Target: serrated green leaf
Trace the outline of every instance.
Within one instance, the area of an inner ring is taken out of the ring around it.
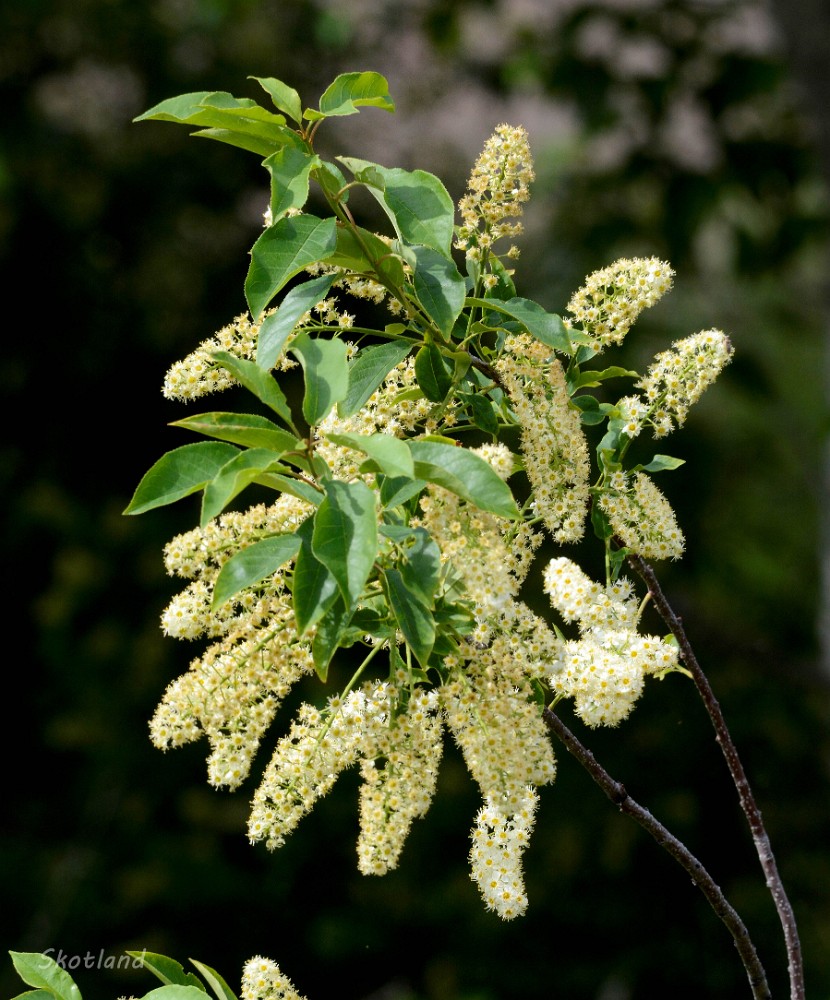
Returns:
[[[591,504],[591,521],[596,537],[603,541],[612,537],[614,533],[607,516],[598,503]]]
[[[426,667],[435,641],[435,623],[430,611],[413,591],[408,588],[400,572],[394,569],[389,569],[384,572],[390,605],[405,640],[422,666]]]
[[[417,352],[414,365],[417,382],[425,397],[432,402],[442,402],[452,387],[452,377],[445,364],[443,356],[439,348],[433,342],[425,345]]]
[[[206,128],[192,132],[191,137],[205,138],[220,142],[255,153],[264,158],[272,154],[280,143],[272,138],[266,139],[243,132],[240,132],[225,128]]]
[[[343,205],[348,203],[350,192],[348,188],[348,182],[341,170],[332,161],[322,160],[312,175],[318,182],[328,198]]]
[[[34,989],[32,990],[28,990],[16,995],[10,1000],[54,1000],[54,994],[42,989]]]
[[[285,343],[304,314],[325,298],[335,279],[335,273],[317,277],[294,287],[286,294],[277,310],[264,318],[261,324],[258,336],[256,360],[257,365],[266,370],[273,368],[281,355]]]
[[[407,248],[406,255],[414,270],[413,281],[416,296],[423,309],[445,336],[449,335],[464,306],[466,292],[465,281],[453,261],[440,252],[429,246],[413,246]]]
[[[193,987],[199,990],[203,1000],[206,991],[204,986],[197,976],[190,972],[186,972],[178,961],[160,954],[144,951],[127,951],[126,954],[141,961],[142,965],[151,972],[164,984],[186,987]]]
[[[246,588],[257,584],[271,576],[290,559],[298,554],[302,541],[294,534],[285,534],[260,540],[239,552],[224,564],[215,582],[211,608],[215,610]]]
[[[309,195],[309,182],[311,170],[319,163],[319,158],[307,150],[285,145],[262,161],[271,176],[271,191],[270,206],[273,225],[283,218],[289,210],[300,209],[304,207]]]
[[[304,417],[310,426],[315,426],[326,416],[335,404],[345,398],[348,390],[349,375],[346,343],[337,338],[327,340],[320,338],[313,338],[301,332],[291,343],[290,350],[297,356],[304,370],[305,392],[302,405]]]
[[[563,353],[572,354],[579,335],[565,327],[561,317],[556,314],[548,313],[541,305],[531,300],[517,297],[505,302],[489,299],[467,298],[466,304],[478,306],[483,309],[506,315],[520,323],[533,337],[548,346]]]
[[[370,435],[335,433],[326,435],[333,443],[357,450],[370,457],[374,466],[373,471],[379,471],[387,476],[413,478],[414,470],[412,456],[404,441],[387,434],[375,433]]]
[[[320,219],[311,215],[299,215],[283,218],[264,231],[255,243],[251,251],[251,261],[245,283],[245,292],[251,315],[257,318],[288,281],[309,265],[324,260],[336,249],[336,222],[334,218]]]
[[[349,607],[357,602],[374,564],[378,549],[378,526],[375,493],[361,481],[347,483],[335,480],[325,482],[326,496],[315,514],[312,547],[315,557],[326,566],[335,579],[345,602]]]
[[[281,453],[304,446],[295,435],[283,430],[271,421],[259,415],[217,411],[195,415],[172,422],[170,426],[182,427],[216,439],[247,447],[268,448]]]
[[[454,231],[454,203],[442,182],[435,175],[423,170],[408,171],[401,168],[387,168],[370,162],[348,157],[337,157],[362,182],[385,210],[401,240],[409,245],[425,245],[438,251],[446,257],[451,259],[451,247]]]
[[[293,426],[293,419],[285,395],[272,375],[262,369],[255,363],[226,352],[220,351],[213,354],[212,359],[232,374],[243,387],[254,394],[257,398],[281,417],[289,426]]]
[[[35,988],[36,993],[44,992],[56,1000],[81,1000],[81,993],[70,974],[49,956],[43,953],[23,953],[11,951],[9,953],[16,971],[24,983]],[[26,991],[29,995],[33,991]]]
[[[155,989],[145,994],[141,1000],[204,1000],[207,991],[191,985],[170,984]]]
[[[407,342],[392,341],[387,343],[369,346],[358,352],[349,366],[349,385],[347,393],[343,400],[338,403],[337,409],[339,417],[344,418],[357,413],[394,367],[406,358],[411,350],[411,344]]]
[[[165,100],[134,119],[134,121],[159,120],[197,126],[213,130],[226,130],[232,133],[251,136],[260,142],[270,144],[269,153],[284,143],[286,130],[285,119],[282,115],[276,115],[247,98],[237,98],[226,92],[194,92]]]
[[[257,481],[262,474],[273,468],[279,471],[283,469],[278,460],[280,455],[269,449],[252,448],[241,452],[223,466],[214,478],[205,486],[200,523],[202,527],[222,512],[231,501],[248,486]]]
[[[238,448],[219,442],[199,442],[175,449],[162,456],[148,471],[141,480],[129,504],[123,513],[133,515],[172,503],[205,487],[228,461],[240,453]]]
[[[622,377],[638,377],[638,373],[618,366],[613,366],[601,371],[590,370],[578,372],[575,376],[571,376],[568,380],[569,390],[573,392],[582,387],[597,387],[601,382],[611,378]]]
[[[190,961],[204,977],[207,983],[214,992],[218,1000],[237,1000],[236,996],[227,984],[223,977],[213,969],[205,964],[191,958]]]
[[[406,477],[386,477],[380,487],[380,499],[384,508],[391,509],[405,503],[413,497],[418,495],[428,485],[424,479],[413,479]]]
[[[654,472],[672,470],[677,468],[683,464],[685,464],[685,460],[666,455],[656,454],[648,464],[637,466],[636,469],[648,472]]]
[[[376,235],[360,227],[337,225],[337,243],[335,252],[326,259],[325,263],[350,271],[376,278],[395,288],[399,288],[404,280],[403,265],[400,258],[394,253],[387,244]]]
[[[313,553],[312,542],[314,527],[314,518],[309,518],[301,524],[295,533],[300,540],[301,547],[296,560],[293,577],[292,592],[297,633],[300,637],[321,618],[338,597],[339,591],[336,579],[323,563],[319,561]]]
[[[482,430],[494,436],[498,434],[499,426],[498,419],[491,400],[487,395],[480,393],[474,393],[465,398],[471,410],[474,424]]]
[[[465,448],[433,441],[415,440],[407,442],[415,461],[414,470],[417,477],[439,485],[483,510],[510,519],[517,519],[520,515],[511,491],[507,485],[484,459]]]
[[[248,78],[256,81],[269,94],[275,107],[286,114],[299,125],[302,121],[302,108],[300,96],[297,91],[283,82],[272,77],[264,78],[249,76]]]
[[[327,671],[332,658],[349,626],[352,616],[352,609],[345,604],[341,595],[319,619],[312,644],[312,655],[316,673],[324,683],[327,679]]]
[[[278,491],[287,493],[318,507],[323,497],[323,493],[312,485],[302,480],[285,475],[267,472],[262,475],[260,482],[264,485],[268,486]]]
[[[374,106],[390,112],[395,111],[395,106],[389,94],[388,81],[381,74],[374,72],[351,72],[338,75],[321,96],[319,104],[319,112],[322,117],[343,116],[357,113],[361,106]]]
[[[435,593],[440,580],[441,568],[441,553],[437,544],[425,529],[418,527],[413,531],[411,542],[405,546],[405,559],[400,565],[399,569],[404,582],[408,589],[417,595],[427,608],[433,608]]]

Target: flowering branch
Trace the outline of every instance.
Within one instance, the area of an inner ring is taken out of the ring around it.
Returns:
[[[805,994],[801,948],[793,910],[783,885],[761,815],[716,697],[706,676],[698,662],[680,618],[668,602],[650,565],[639,555],[629,554],[628,561],[633,570],[642,578],[648,587],[656,609],[677,640],[685,663],[697,687],[716,732],[717,741],[720,746],[739,796],[741,807],[747,819],[759,859],[782,925],[787,950],[791,1000],[804,1000]]]
[[[551,709],[547,708],[542,712],[546,723],[621,812],[631,817],[644,829],[685,869],[731,934],[748,976],[753,995],[758,1000],[770,1000],[771,996],[764,971],[743,921],[725,897],[722,891],[699,860],[644,807],[631,798],[622,784],[614,779],[597,761],[593,755]]]

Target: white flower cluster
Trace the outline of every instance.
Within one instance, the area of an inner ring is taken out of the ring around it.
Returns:
[[[629,715],[643,688],[645,675],[659,674],[677,667],[678,651],[675,645],[656,637],[637,634],[638,608],[629,583],[623,579],[604,589],[568,558],[556,558],[549,563],[544,572],[544,587],[553,605],[566,621],[578,621],[580,639],[565,641],[548,680],[560,697],[573,697],[576,713],[590,726],[615,726]]]
[[[504,354],[496,366],[509,395],[511,404],[521,429],[521,444],[525,470],[533,488],[533,507],[557,542],[576,542],[582,537],[589,494],[590,461],[587,443],[581,425],[579,411],[571,406],[562,366],[557,359],[549,357],[550,349],[526,336],[507,337]]]
[[[675,514],[667,499],[646,473],[638,472],[633,474],[633,485],[629,485],[627,476],[623,487],[603,492],[599,501],[600,507],[606,514],[613,530],[622,543],[633,552],[646,558],[661,559],[682,557],[685,545],[684,535],[677,522]]]
[[[241,1000],[304,1000],[296,990],[291,980],[282,973],[276,963],[266,958],[255,956],[244,964],[241,988]]]
[[[620,259],[608,266],[589,275],[584,285],[574,293],[567,306],[570,317],[565,319],[566,327],[579,329],[594,339],[593,348],[597,353],[612,344],[620,344],[642,311],[652,306],[671,289],[674,272],[669,264],[654,257],[648,258]]]
[[[486,143],[472,170],[468,183],[468,191],[458,204],[462,220],[455,245],[471,258],[480,260],[501,237],[511,238],[522,233],[521,215],[523,203],[529,199],[529,186],[534,178],[532,159],[526,129],[501,123]],[[515,257],[519,254],[515,247],[511,247],[507,256]]]
[[[235,788],[246,778],[254,754],[281,702],[299,678],[314,669],[308,642],[297,640],[291,599],[282,570],[213,613],[210,602],[216,577],[227,559],[262,537],[294,531],[311,510],[311,506],[284,493],[272,506],[258,505],[243,513],[232,512],[172,540],[165,549],[167,571],[194,581],[172,601],[161,618],[165,632],[187,639],[205,634],[216,639],[199,658],[193,659],[189,671],[170,683],[150,723],[151,740],[159,749],[180,746],[206,735],[211,746],[207,772],[212,785]]]
[[[360,830],[358,841],[358,868],[364,874],[382,875],[396,867],[412,822],[426,814],[434,794],[443,747],[441,719],[438,710],[438,691],[419,688],[412,692],[406,710],[391,718],[386,714],[375,715],[370,739],[366,741],[371,748],[371,755],[367,755],[365,742],[361,761]]]
[[[531,786],[524,790],[524,799],[508,812],[489,796],[485,798],[485,804],[478,812],[472,834],[472,844],[470,852],[471,876],[478,886],[488,909],[496,911],[503,919],[511,919],[524,913],[528,902],[521,867],[521,860],[534,824],[539,795]]]
[[[670,349],[657,355],[644,378],[637,383],[648,405],[650,422],[654,429],[654,436],[660,438],[684,423],[690,407],[715,380],[733,355],[734,350],[728,337],[721,330],[709,329],[675,342]]]

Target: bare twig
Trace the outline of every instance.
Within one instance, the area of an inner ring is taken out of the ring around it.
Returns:
[[[578,739],[552,710],[545,708],[543,715],[546,723],[621,812],[631,817],[653,837],[687,872],[731,934],[747,974],[754,1000],[772,1000],[765,973],[745,926],[738,914],[726,899],[722,891],[698,859],[646,809],[631,798],[622,784],[613,779],[599,764],[593,755]]]
[[[784,888],[761,815],[716,697],[707,678],[697,660],[680,618],[674,611],[662,591],[653,569],[638,555],[628,554],[628,563],[647,585],[656,609],[677,640],[683,660],[691,674],[715,729],[717,742],[720,746],[739,796],[741,807],[747,819],[763,872],[781,922],[787,951],[791,1000],[804,1000],[805,994],[801,948],[794,913]]]

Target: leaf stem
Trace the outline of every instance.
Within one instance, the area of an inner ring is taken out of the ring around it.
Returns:
[[[603,769],[594,756],[550,708],[544,708],[543,715],[545,722],[620,811],[633,819],[684,868],[731,934],[747,974],[754,1000],[771,1000],[767,979],[746,927],[738,914],[725,897],[722,891],[702,864],[685,846],[644,807],[631,798],[622,784],[614,779]]]
[[[787,953],[791,1000],[804,1000],[805,994],[801,948],[793,910],[784,888],[761,815],[716,697],[706,676],[698,662],[680,618],[674,611],[664,594],[651,566],[639,555],[629,554],[628,563],[647,585],[656,609],[677,640],[684,661],[689,670],[714,727],[717,741],[724,756],[738,794],[741,807],[747,819],[759,859],[782,926]]]

